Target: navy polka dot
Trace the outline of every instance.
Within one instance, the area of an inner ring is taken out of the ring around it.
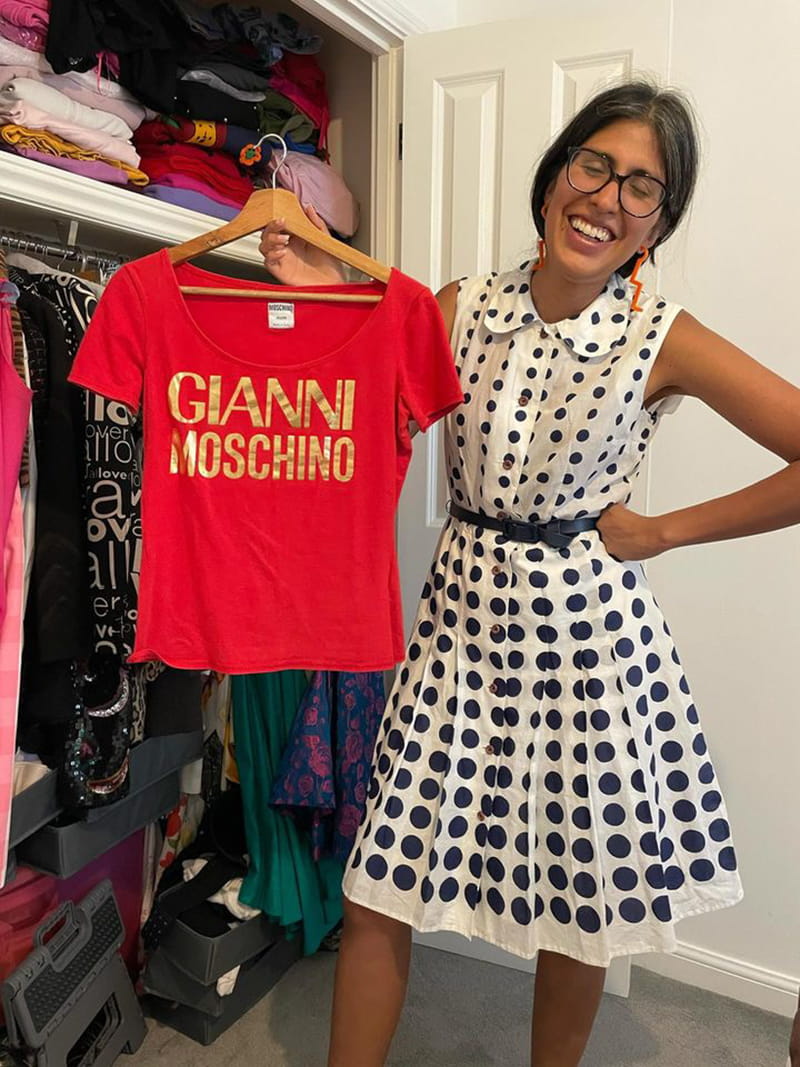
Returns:
[[[595,531],[580,533],[566,546],[527,542],[449,517],[425,582],[413,635],[378,735],[367,792],[367,810],[345,879],[359,900],[379,910],[389,891],[398,919],[428,918],[427,904],[447,916],[448,926],[468,935],[478,928],[527,955],[534,953],[542,920],[549,946],[582,955],[661,943],[679,892],[681,911],[702,911],[709,901],[729,904],[740,894],[731,832],[698,715],[667,626],[649,590],[644,568],[612,558]],[[625,501],[661,415],[643,408],[645,384],[671,318],[664,303],[643,294],[644,313],[630,313],[631,283],[616,281],[565,326],[545,326],[531,307],[529,263],[516,272],[462,282],[454,343],[455,363],[466,399],[443,426],[450,498],[470,510],[526,521],[599,515],[608,505]]]

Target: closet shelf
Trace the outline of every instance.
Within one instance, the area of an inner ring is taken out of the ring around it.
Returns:
[[[0,153],[0,225],[6,216],[1,201],[6,200],[17,206],[26,206],[48,215],[55,214],[88,222],[95,226],[106,227],[140,238],[148,238],[164,244],[177,244],[222,224],[220,220],[182,208],[165,204],[129,190],[112,186],[7,153]],[[255,235],[218,250],[214,254],[229,259],[260,265],[264,262],[258,251],[259,238]]]

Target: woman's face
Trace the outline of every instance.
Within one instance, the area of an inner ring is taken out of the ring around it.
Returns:
[[[623,211],[619,202],[619,184],[613,180],[597,192],[589,194],[577,192],[568,183],[565,165],[545,197],[544,205],[547,257],[551,268],[556,267],[572,283],[603,285],[611,273],[618,269],[643,245],[649,247],[658,236],[663,207],[647,218],[636,218]],[[665,170],[655,135],[649,126],[638,120],[617,120],[591,136],[581,146],[606,154],[615,172],[625,176],[634,171],[644,171],[664,182]],[[594,228],[592,236],[578,230],[586,228],[586,224]]]

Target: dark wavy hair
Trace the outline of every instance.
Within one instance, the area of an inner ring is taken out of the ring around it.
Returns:
[[[636,120],[647,124],[655,134],[663,161],[668,195],[662,207],[661,231],[651,250],[653,262],[655,249],[670,237],[688,209],[696,183],[699,161],[699,138],[694,113],[686,97],[677,90],[659,88],[642,78],[606,89],[589,100],[564,128],[543,155],[538,165],[531,190],[531,209],[536,230],[543,238],[545,230],[542,208],[547,191],[567,161],[568,147],[581,145],[596,132],[619,120]],[[637,257],[633,255],[618,271],[622,276],[630,275]]]

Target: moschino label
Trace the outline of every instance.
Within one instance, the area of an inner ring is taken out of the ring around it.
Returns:
[[[348,482],[354,476],[356,457],[355,443],[349,432],[353,430],[356,384],[355,379],[338,379],[324,390],[316,378],[302,379],[286,388],[276,376],[254,380],[250,375],[232,379],[219,375],[203,375],[193,372],[177,372],[166,389],[170,416],[181,425],[171,428],[169,472],[178,476],[211,478]]]

